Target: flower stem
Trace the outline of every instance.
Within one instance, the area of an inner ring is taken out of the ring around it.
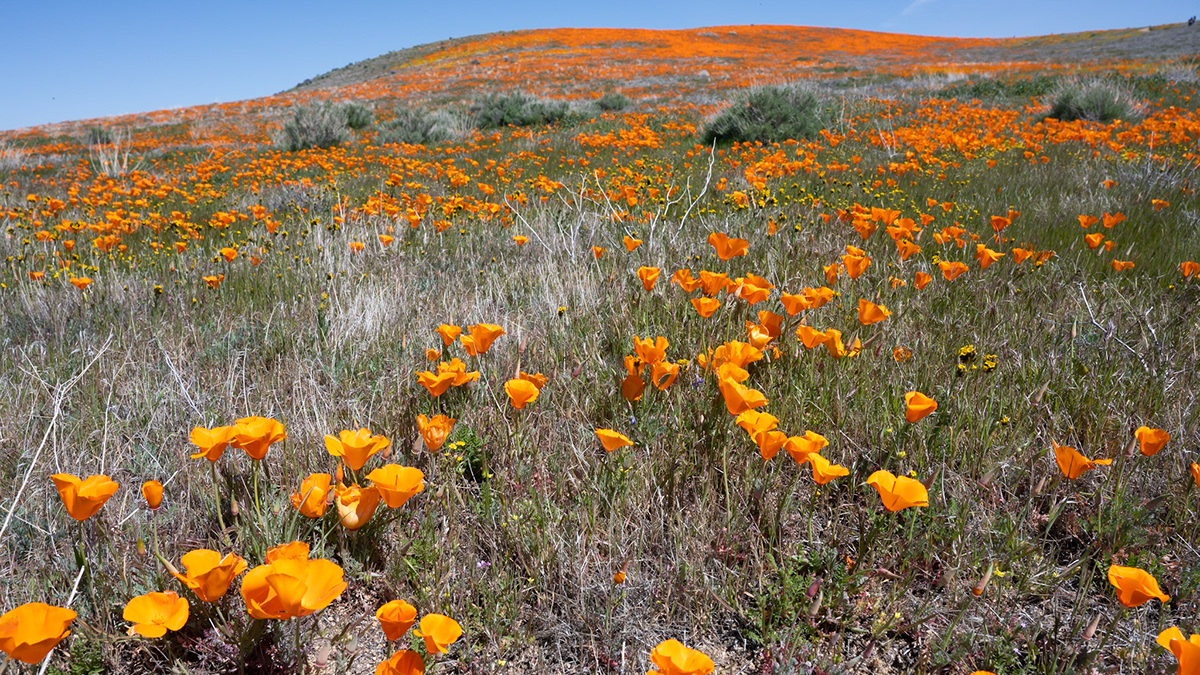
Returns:
[[[232,544],[224,521],[220,498],[218,476],[215,462],[210,462],[210,466],[213,480],[214,497],[216,501],[216,508],[219,525],[221,529],[221,533],[227,546],[232,548]]]

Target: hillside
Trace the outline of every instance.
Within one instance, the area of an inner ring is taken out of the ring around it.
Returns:
[[[1187,672],[1200,637],[1200,261],[1200,79],[1192,28],[1177,26],[1012,40],[958,40],[798,27],[738,26],[681,31],[554,30],[491,34],[410,48],[338,70],[261,99],[5,132],[0,155],[0,646],[8,672],[72,673],[563,675],[1041,675]]]

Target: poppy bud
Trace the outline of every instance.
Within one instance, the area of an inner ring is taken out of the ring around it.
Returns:
[[[820,590],[817,596],[808,609],[808,615],[810,618],[815,617],[819,613],[823,599],[823,590]]]
[[[940,470],[920,482],[925,486],[926,490],[930,489],[940,473]]]
[[[163,493],[163,485],[158,481],[146,481],[142,487],[142,494],[151,510],[157,510],[161,504]]]
[[[994,562],[989,562],[988,568],[980,579],[971,589],[972,593],[977,597],[982,595],[994,571]]]
[[[136,549],[139,556],[145,557],[147,553],[147,550],[143,539],[139,537],[136,543]]]
[[[1082,635],[1082,638],[1085,642],[1089,640],[1094,636],[1101,618],[1101,614],[1097,614],[1085,629]]]
[[[1046,482],[1046,478],[1047,477],[1043,476],[1034,488],[1033,495],[1037,495],[1040,494],[1044,487]]]
[[[1132,457],[1138,446],[1138,439],[1135,437],[1131,438],[1125,447],[1123,453],[1125,457]]]
[[[1042,385],[1042,386],[1035,394],[1031,400],[1032,404],[1036,406],[1040,404],[1044,396],[1047,391],[1049,386],[1049,382],[1048,381]]]
[[[314,665],[318,668],[326,668],[329,664],[329,658],[331,649],[329,644],[325,644],[318,650]]]
[[[231,514],[236,518],[239,514],[239,509],[238,504],[235,498],[231,498]]]
[[[818,576],[807,589],[806,592],[806,597],[811,600],[815,597],[820,589],[822,579]]]

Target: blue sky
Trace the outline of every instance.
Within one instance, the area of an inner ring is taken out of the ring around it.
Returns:
[[[503,30],[556,27],[684,28],[738,24],[782,24],[837,27],[945,36],[1006,37],[1176,23],[1199,11],[1200,2],[1176,0],[832,0],[698,0],[661,2],[632,0],[534,2],[525,0],[454,0],[438,2],[275,2],[217,0],[148,2],[35,0],[0,0],[0,93],[0,130],[53,122],[252,98],[285,90],[311,76],[396,49],[442,39]]]

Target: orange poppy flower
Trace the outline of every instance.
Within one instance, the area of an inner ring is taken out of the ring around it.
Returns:
[[[740,367],[744,367],[763,358],[763,352],[749,344],[737,341],[729,341],[719,346],[713,354],[713,360],[715,365],[730,363]]]
[[[512,239],[519,247],[525,245],[529,240],[529,238],[523,235],[513,235]]]
[[[436,452],[440,450],[452,430],[456,420],[440,414],[428,419],[423,413],[417,416],[417,424],[426,448],[432,452]]]
[[[884,506],[887,510],[893,512],[912,507],[928,507],[928,491],[920,481],[904,476],[896,476],[885,470],[880,470],[871,474],[866,482],[878,491]]]
[[[254,416],[238,419],[230,434],[230,445],[244,450],[252,459],[259,460],[264,458],[272,444],[285,440],[287,437],[284,425],[274,419]]]
[[[705,270],[701,270],[699,280],[701,289],[704,294],[711,297],[716,295],[720,292],[729,288],[734,283],[725,273],[716,273]]]
[[[1009,218],[1000,216],[990,216],[990,223],[993,230],[998,233],[1010,225],[1012,221]]]
[[[897,251],[900,256],[902,261],[906,261],[913,255],[921,251],[921,247],[908,239],[901,239],[896,242]]]
[[[351,469],[355,471],[361,470],[367,461],[374,455],[387,449],[390,445],[390,441],[385,437],[378,435],[374,435],[367,429],[363,428],[356,431],[342,430],[337,438],[326,434],[324,438],[326,448],[330,455],[342,458]]]
[[[932,281],[933,277],[928,273],[917,271],[914,276],[914,285],[918,290],[922,290]]]
[[[924,418],[936,410],[938,406],[937,402],[922,393],[918,391],[910,391],[905,394],[906,408],[905,419],[910,423],[914,423]]]
[[[1169,596],[1162,592],[1155,578],[1147,572],[1139,568],[1111,565],[1108,570],[1107,577],[1110,584],[1117,589],[1119,602],[1126,607],[1132,608],[1140,606],[1153,598],[1157,598],[1164,603],[1169,602]]]
[[[1110,189],[1115,186],[1118,185],[1117,181],[1111,180],[1112,179],[1107,179],[1103,181],[1102,180],[1101,184],[1104,189]]]
[[[1200,487],[1200,463],[1192,463],[1190,466],[1190,471],[1193,478],[1194,482],[1199,489]]]
[[[441,352],[432,348],[428,348],[425,353],[427,360],[431,362],[436,361],[441,357]]]
[[[680,369],[678,364],[665,361],[659,361],[651,364],[650,381],[659,390],[664,391],[672,385],[677,379]]]
[[[830,284],[836,283],[842,266],[841,262],[836,262],[829,265],[823,266],[823,269],[827,283]]]
[[[1085,472],[1102,465],[1108,465],[1112,463],[1112,459],[1102,459],[1092,460],[1084,456],[1075,449],[1067,446],[1061,446],[1052,440],[1052,445],[1055,455],[1056,462],[1064,476],[1072,480],[1079,478]]]
[[[38,602],[20,605],[0,616],[0,650],[13,659],[28,664],[38,664],[63,639],[70,634],[69,627],[77,615],[75,611]]]
[[[1185,279],[1195,276],[1200,276],[1200,263],[1193,261],[1186,261],[1180,264],[1180,269],[1182,274]]]
[[[852,357],[857,355],[861,350],[861,341],[856,338],[854,343],[848,351],[843,343],[840,330],[830,328],[825,331],[826,338],[824,343],[829,354],[834,358]]]
[[[388,641],[400,640],[416,621],[417,609],[403,600],[397,599],[389,602],[377,609],[376,617],[379,621]]]
[[[734,257],[745,256],[748,252],[748,240],[737,238],[731,238],[724,233],[712,232],[706,241],[714,248],[719,260],[726,261]]]
[[[801,294],[780,294],[780,300],[789,316],[794,316],[801,311],[812,308],[806,297]]]
[[[752,437],[757,446],[764,461],[769,461],[773,458],[789,439],[787,435],[777,430],[764,430],[753,434]]]
[[[1118,224],[1126,220],[1126,216],[1122,213],[1110,214],[1106,212],[1102,214],[1101,220],[1104,228],[1111,228]]]
[[[607,452],[612,452],[622,447],[634,445],[632,441],[624,435],[611,429],[596,429],[595,433],[601,441],[603,446]]]
[[[722,303],[718,300],[706,297],[689,299],[691,303],[699,315],[705,318],[708,318],[719,309]]]
[[[813,349],[825,343],[829,336],[824,332],[816,330],[809,326],[802,324],[796,330],[796,334],[806,348]]]
[[[1136,264],[1132,261],[1123,261],[1114,259],[1110,262],[1111,268],[1118,272],[1123,272],[1134,268]]]
[[[811,459],[811,455],[817,454],[830,444],[825,437],[807,429],[804,435],[789,438],[783,447],[798,465],[802,465]]]
[[[715,671],[715,665],[709,657],[700,651],[688,648],[673,638],[660,643],[653,650],[650,656],[650,661],[656,666],[657,670],[648,672],[647,675],[706,675]]]
[[[689,269],[679,269],[673,275],[671,279],[671,283],[679,284],[686,292],[692,292],[701,286],[701,280],[693,277]]]
[[[1175,656],[1178,662],[1177,675],[1200,675],[1200,634],[1194,634],[1186,640],[1178,627],[1171,627],[1161,632],[1158,636],[1156,642]]]
[[[763,393],[745,386],[729,378],[723,377],[719,379],[718,386],[730,414],[736,415],[749,410],[767,405],[768,401]]]
[[[366,477],[371,481],[373,487],[389,508],[399,508],[410,498],[424,490],[424,473],[418,469],[391,464],[387,464],[370,472]]]
[[[375,675],[422,675],[425,671],[425,664],[419,653],[409,650],[400,650],[391,655],[389,659],[379,664],[376,669]]]
[[[511,405],[516,409],[521,410],[527,405],[537,400],[540,391],[534,383],[518,378],[514,378],[505,383],[505,391],[509,396]]]
[[[242,580],[241,593],[249,613],[255,619],[286,619],[303,617],[325,608],[341,595],[347,586],[341,567],[331,561],[296,557],[284,557],[254,568]]]
[[[848,275],[851,279],[856,279],[864,273],[868,269],[871,264],[871,258],[864,255],[856,255],[848,254],[842,256],[842,263]]]
[[[332,475],[325,473],[316,473],[309,476],[303,480],[299,492],[293,491],[290,496],[290,500],[294,507],[304,516],[311,519],[319,518],[323,516],[328,506],[327,499],[333,479]]]
[[[339,522],[348,530],[356,530],[367,524],[376,510],[381,498],[381,493],[375,486],[363,488],[357,485],[346,486],[339,484],[335,487],[335,502],[338,510]]]
[[[595,259],[600,259],[608,249],[603,247],[595,246],[590,247]]]
[[[896,362],[900,363],[908,361],[912,357],[913,353],[911,349],[902,345],[898,345],[893,348],[893,357]]]
[[[660,268],[642,266],[637,271],[637,276],[642,283],[645,291],[652,291],[660,274]]]
[[[815,309],[823,306],[833,299],[834,295],[834,291],[830,288],[826,287],[819,287],[815,288],[805,288],[802,292],[809,305],[809,308]]]
[[[1089,215],[1079,215],[1077,218],[1079,223],[1082,228],[1089,228],[1090,226],[1099,222],[1099,218]]]
[[[886,320],[893,314],[884,305],[877,305],[865,299],[860,299],[858,306],[858,315],[860,322],[864,325],[869,325]]]
[[[82,480],[72,474],[60,473],[51,477],[69,516],[78,521],[84,521],[94,515],[118,489],[119,485],[105,475],[94,475]]]
[[[134,624],[127,631],[128,636],[139,635],[149,638],[162,637],[168,631],[178,631],[186,624],[189,614],[189,605],[186,599],[179,597],[175,592],[152,592],[132,598],[125,606],[123,612],[123,619]]]
[[[1084,236],[1085,242],[1089,248],[1094,250],[1099,247],[1105,238],[1105,234],[1102,232],[1098,232],[1090,234]]]
[[[755,347],[761,349],[766,347],[772,339],[769,331],[763,326],[746,321],[747,340]]]
[[[434,330],[442,339],[444,346],[450,346],[458,337],[462,331],[460,327],[456,325],[446,324],[441,324]]]
[[[418,372],[417,375],[418,383],[427,389],[430,394],[435,397],[439,396],[449,389],[458,377],[457,373],[449,371],[445,372],[440,372],[436,374],[430,371]]]
[[[381,244],[386,247],[391,245],[390,244],[394,241],[394,237],[390,235],[384,234],[379,234],[378,238]]]
[[[952,281],[962,274],[968,271],[968,267],[963,263],[959,262],[953,262],[941,261],[937,264],[941,270],[944,277],[947,281]]]
[[[632,402],[640,399],[644,393],[645,384],[640,375],[641,366],[637,364],[637,359],[630,355],[625,357],[624,364],[627,371],[627,375],[621,383],[621,388],[622,396],[628,401]]]
[[[439,614],[429,614],[421,618],[419,629],[414,631],[414,635],[424,638],[427,652],[431,654],[436,653],[448,653],[447,648],[461,637],[462,633],[461,626],[454,620],[449,617]]]
[[[643,242],[642,240],[633,238],[627,235],[623,237],[623,244],[627,251],[631,252],[640,246]]]
[[[548,377],[540,372],[532,374],[520,370],[518,374],[518,379],[524,380],[531,383],[540,390],[544,388],[548,381]]]
[[[473,357],[487,352],[496,338],[507,333],[499,325],[489,324],[477,324],[467,327],[471,336],[464,336],[460,338],[466,352]]]
[[[148,506],[152,510],[157,510],[161,504],[163,493],[163,485],[158,481],[145,481],[142,487],[142,494]]]
[[[349,244],[349,248],[353,254],[357,254],[365,249],[365,244],[361,242],[355,241],[351,241]]]
[[[738,415],[736,419],[736,424],[747,432],[752,439],[760,432],[775,429],[780,421],[771,414],[751,409],[743,412]]]
[[[665,337],[661,336],[651,339],[652,338],[640,339],[636,334],[633,338],[634,350],[643,363],[655,363],[664,359],[669,343]]]
[[[1142,426],[1135,430],[1135,437],[1139,442],[1141,453],[1146,456],[1152,456],[1156,454],[1169,442],[1171,437],[1165,430],[1151,428],[1146,426]]]
[[[247,568],[247,562],[235,553],[228,553],[223,558],[219,552],[207,549],[199,549],[188,552],[181,557],[180,561],[187,573],[184,575],[172,569],[171,574],[186,586],[203,602],[214,602],[220,599],[227,591],[233,579]]]
[[[217,289],[226,276],[222,274],[220,275],[203,276],[202,279],[210,289]]]
[[[976,249],[975,258],[978,262],[981,269],[985,269],[992,263],[997,261],[1006,254],[992,250],[982,244],[977,244]]]
[[[71,284],[81,291],[85,290],[94,281],[88,277],[73,277],[69,279]]]
[[[222,247],[218,252],[227,262],[231,262],[238,257],[238,252],[236,249],[229,247]]]
[[[824,485],[837,478],[849,475],[849,469],[843,466],[831,463],[819,453],[813,452],[806,457],[811,464],[814,481],[821,485]]]

